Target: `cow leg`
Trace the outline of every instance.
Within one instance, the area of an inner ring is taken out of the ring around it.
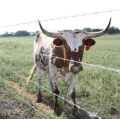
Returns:
[[[54,113],[58,115],[60,114],[59,111],[58,98],[59,97],[55,96],[54,109]],[[53,92],[58,95],[59,95],[60,91],[59,91],[58,87],[56,87]]]
[[[77,75],[73,76],[72,77],[70,80],[70,96],[72,100],[73,103],[76,104],[75,99],[75,89],[76,79]],[[77,113],[77,107],[74,105],[72,105],[72,109],[73,115],[78,116]]]
[[[49,77],[52,88],[53,92],[54,93],[58,95],[59,95],[60,91],[59,92],[59,88],[57,84],[57,79],[54,78],[56,77]],[[58,98],[59,97],[55,96],[54,109],[54,114],[59,115],[61,113],[59,111]]]
[[[38,74],[38,78],[39,86],[41,86],[42,76],[42,71],[38,68],[37,67]],[[41,93],[41,87],[39,87],[38,95],[37,99],[37,103],[41,103],[42,101],[41,96],[42,98]]]

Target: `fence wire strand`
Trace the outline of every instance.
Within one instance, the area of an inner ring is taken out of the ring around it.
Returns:
[[[20,116],[24,119],[27,119],[24,117],[23,116],[15,107],[2,96],[0,96],[0,97],[6,101],[8,105],[9,104]]]
[[[36,54],[38,54],[49,57],[49,58],[54,57],[52,58],[60,59],[66,61],[64,60],[71,62],[78,63],[86,65],[93,67],[96,67],[108,70],[114,71],[120,73],[120,70],[118,69],[114,69],[103,66],[91,64],[86,63],[77,61],[71,60],[68,59],[55,56],[51,56],[46,54],[38,53]],[[21,49],[19,48],[15,48],[2,45],[0,45],[0,47],[4,47],[12,49],[17,50],[24,52],[32,53],[35,54],[35,52],[30,51]]]
[[[84,111],[92,118],[96,117],[100,119],[102,118],[94,114],[89,111],[86,110],[78,105],[77,105],[70,101],[65,99],[65,98],[60,96],[56,94],[44,87],[39,85],[36,83],[32,81],[29,81],[32,83],[41,88],[54,95],[55,96],[56,96],[69,103],[69,104],[74,105],[79,109],[83,110]],[[18,76],[23,78],[23,79],[27,80],[27,78],[21,75],[20,75],[14,71],[13,71],[7,67],[3,65],[0,64],[0,66],[8,70]],[[16,96],[17,96],[17,95],[16,94]]]
[[[49,19],[39,20],[42,22],[50,21],[63,19],[72,18],[84,16],[93,15],[101,14],[106,13],[115,12],[120,11],[120,9],[113,9],[115,10],[110,10],[98,12],[89,13],[85,13],[76,15],[69,16],[54,18]],[[0,27],[1,28],[9,27],[22,25],[29,24],[37,23],[39,21],[32,21],[30,22],[21,23],[9,25],[1,26]]]
[[[117,10],[110,10],[98,12],[90,13],[81,14],[77,15],[69,16],[61,17],[50,19],[39,20],[42,22],[57,20],[71,18],[79,17],[83,16],[94,15],[100,14],[113,12],[120,11],[120,9],[115,9]],[[94,114],[89,111],[85,110],[85,109],[80,107],[80,106],[73,103],[74,102],[69,101],[62,97],[56,94],[44,87],[39,85],[36,83],[32,81],[29,81],[32,83],[41,88],[45,90],[51,94],[53,94],[53,95],[58,97],[72,105],[75,105],[77,108],[82,110],[86,112],[91,118],[96,117],[100,119],[102,118]],[[92,67],[96,67],[108,70],[110,70],[120,73],[120,70],[118,69],[114,69],[108,68],[104,66],[102,66],[91,64],[81,62],[67,59],[55,56],[51,56],[46,54],[43,54],[39,53],[40,55],[49,57],[50,58],[52,57],[57,59],[61,59],[65,61],[66,60],[72,62],[74,62],[84,64]],[[25,103],[35,110],[35,111],[39,113],[46,118],[48,119],[50,119],[46,116],[41,112],[33,106],[19,96],[14,92],[10,90],[7,86],[3,85],[7,90],[16,96],[20,99]],[[15,24],[2,26],[0,26],[0,29],[7,27],[16,26],[22,25],[29,24],[37,23],[39,21],[33,21],[29,22]],[[11,47],[3,45],[0,45],[0,47],[3,47],[11,49],[18,50],[24,52],[32,53],[32,54],[34,53],[35,55],[35,53],[31,51],[25,50],[18,48]],[[18,76],[26,80],[27,80],[27,78],[14,71],[13,71],[7,67],[1,64],[0,65],[0,66],[4,68]],[[25,119],[15,107],[6,100],[4,99],[6,98],[2,97],[19,115],[23,118]],[[13,118],[10,113],[6,110],[5,110],[3,106],[1,104],[1,108],[4,109],[5,112],[13,119]]]
[[[16,96],[20,99],[25,103],[28,105],[40,114],[46,118],[48,119],[50,119],[46,116],[41,112],[29,103],[23,99],[14,92],[10,90],[7,86],[3,85],[6,89]]]
[[[9,112],[5,109],[4,108],[2,104],[1,107],[8,115],[9,115],[11,119],[14,119]]]

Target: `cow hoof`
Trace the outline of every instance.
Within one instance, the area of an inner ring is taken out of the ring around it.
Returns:
[[[37,103],[41,103],[42,101],[42,99],[38,100],[37,99]]]
[[[58,111],[54,111],[54,113],[52,114],[59,116],[60,116],[60,112]]]

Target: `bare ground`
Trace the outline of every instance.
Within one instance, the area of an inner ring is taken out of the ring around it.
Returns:
[[[24,95],[30,102],[31,100],[32,105],[36,107],[35,108],[42,110],[42,113],[48,114],[46,116],[49,114],[50,115],[52,114],[53,116],[53,112],[54,112],[52,108],[46,104],[44,104],[45,102],[43,97],[43,101],[42,103],[38,103],[36,102],[37,98],[38,97],[34,95],[27,92],[24,87],[20,86],[16,83],[12,82],[14,81],[5,80],[5,84],[6,84],[14,88],[16,93],[18,93],[18,95],[21,95],[21,92],[23,97]],[[10,120],[10,118],[14,117],[13,118],[19,119],[22,117],[17,113],[16,112],[15,115],[12,114],[13,110],[14,110],[15,113],[15,111],[11,106],[9,106],[5,100],[1,100],[0,103],[0,119],[9,118]],[[27,109],[28,106],[24,103],[23,105],[20,105],[21,104],[20,101],[14,100],[11,98],[11,96],[8,91],[5,90],[1,91],[0,90],[0,95],[4,96],[5,99],[11,102],[11,101],[14,102],[14,107],[15,105],[17,110],[19,105],[19,112],[22,114],[24,113],[25,109]],[[31,115],[29,117],[25,115],[25,118],[36,118],[38,117],[34,116],[35,111],[31,109],[29,110],[28,108],[28,110]],[[12,117],[8,114],[11,113],[9,114],[14,115]],[[23,90],[25,92],[22,92]],[[32,114],[30,113],[31,111],[32,113]],[[41,117],[44,118],[46,117]],[[55,116],[54,117],[55,119]]]

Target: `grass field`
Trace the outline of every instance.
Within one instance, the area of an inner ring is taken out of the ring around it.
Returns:
[[[120,73],[113,71],[91,66],[85,65],[83,65],[83,71],[79,73],[79,75],[77,79],[76,88],[76,104],[89,111],[96,114],[101,117],[106,119],[111,118],[117,119],[118,117],[120,120]],[[93,39],[97,42],[96,43],[93,47],[91,47],[89,51],[84,51],[83,61],[84,63],[88,63],[96,65],[104,66],[109,68],[118,69],[120,70],[120,35],[105,35],[99,38],[95,38]],[[18,50],[2,47],[0,47],[0,64],[4,65],[14,71],[27,78],[29,76],[29,72],[33,65],[34,65],[33,54],[31,53],[23,52]],[[33,51],[33,41],[34,37],[10,37],[6,38],[0,38],[0,45],[4,45],[9,47],[20,48],[24,50]],[[2,82],[8,86],[4,81],[4,80],[8,80],[12,82],[18,83],[18,85],[23,86],[26,90],[28,92],[36,96],[39,88],[32,84],[27,85],[25,80],[19,77],[14,75],[14,74],[2,67],[0,67],[0,80],[2,80]],[[59,98],[59,102],[61,111],[61,115],[60,118],[73,118],[71,114],[72,114],[71,109],[73,108],[69,104]],[[60,90],[60,96],[64,97],[66,99],[70,100],[69,91],[70,86],[69,81],[66,85],[61,79],[58,79],[58,82]],[[48,92],[42,89],[42,93],[45,104],[49,105],[52,110],[53,106],[54,96]],[[51,88],[47,75],[43,72],[43,76],[42,86],[46,87],[47,89],[51,90]],[[33,81],[38,82],[37,79],[37,73],[36,71]],[[50,113],[48,117],[54,118]],[[21,96],[24,92],[24,89],[21,93]],[[48,113],[43,113],[47,115],[48,115]],[[84,115],[83,118],[85,118]]]

